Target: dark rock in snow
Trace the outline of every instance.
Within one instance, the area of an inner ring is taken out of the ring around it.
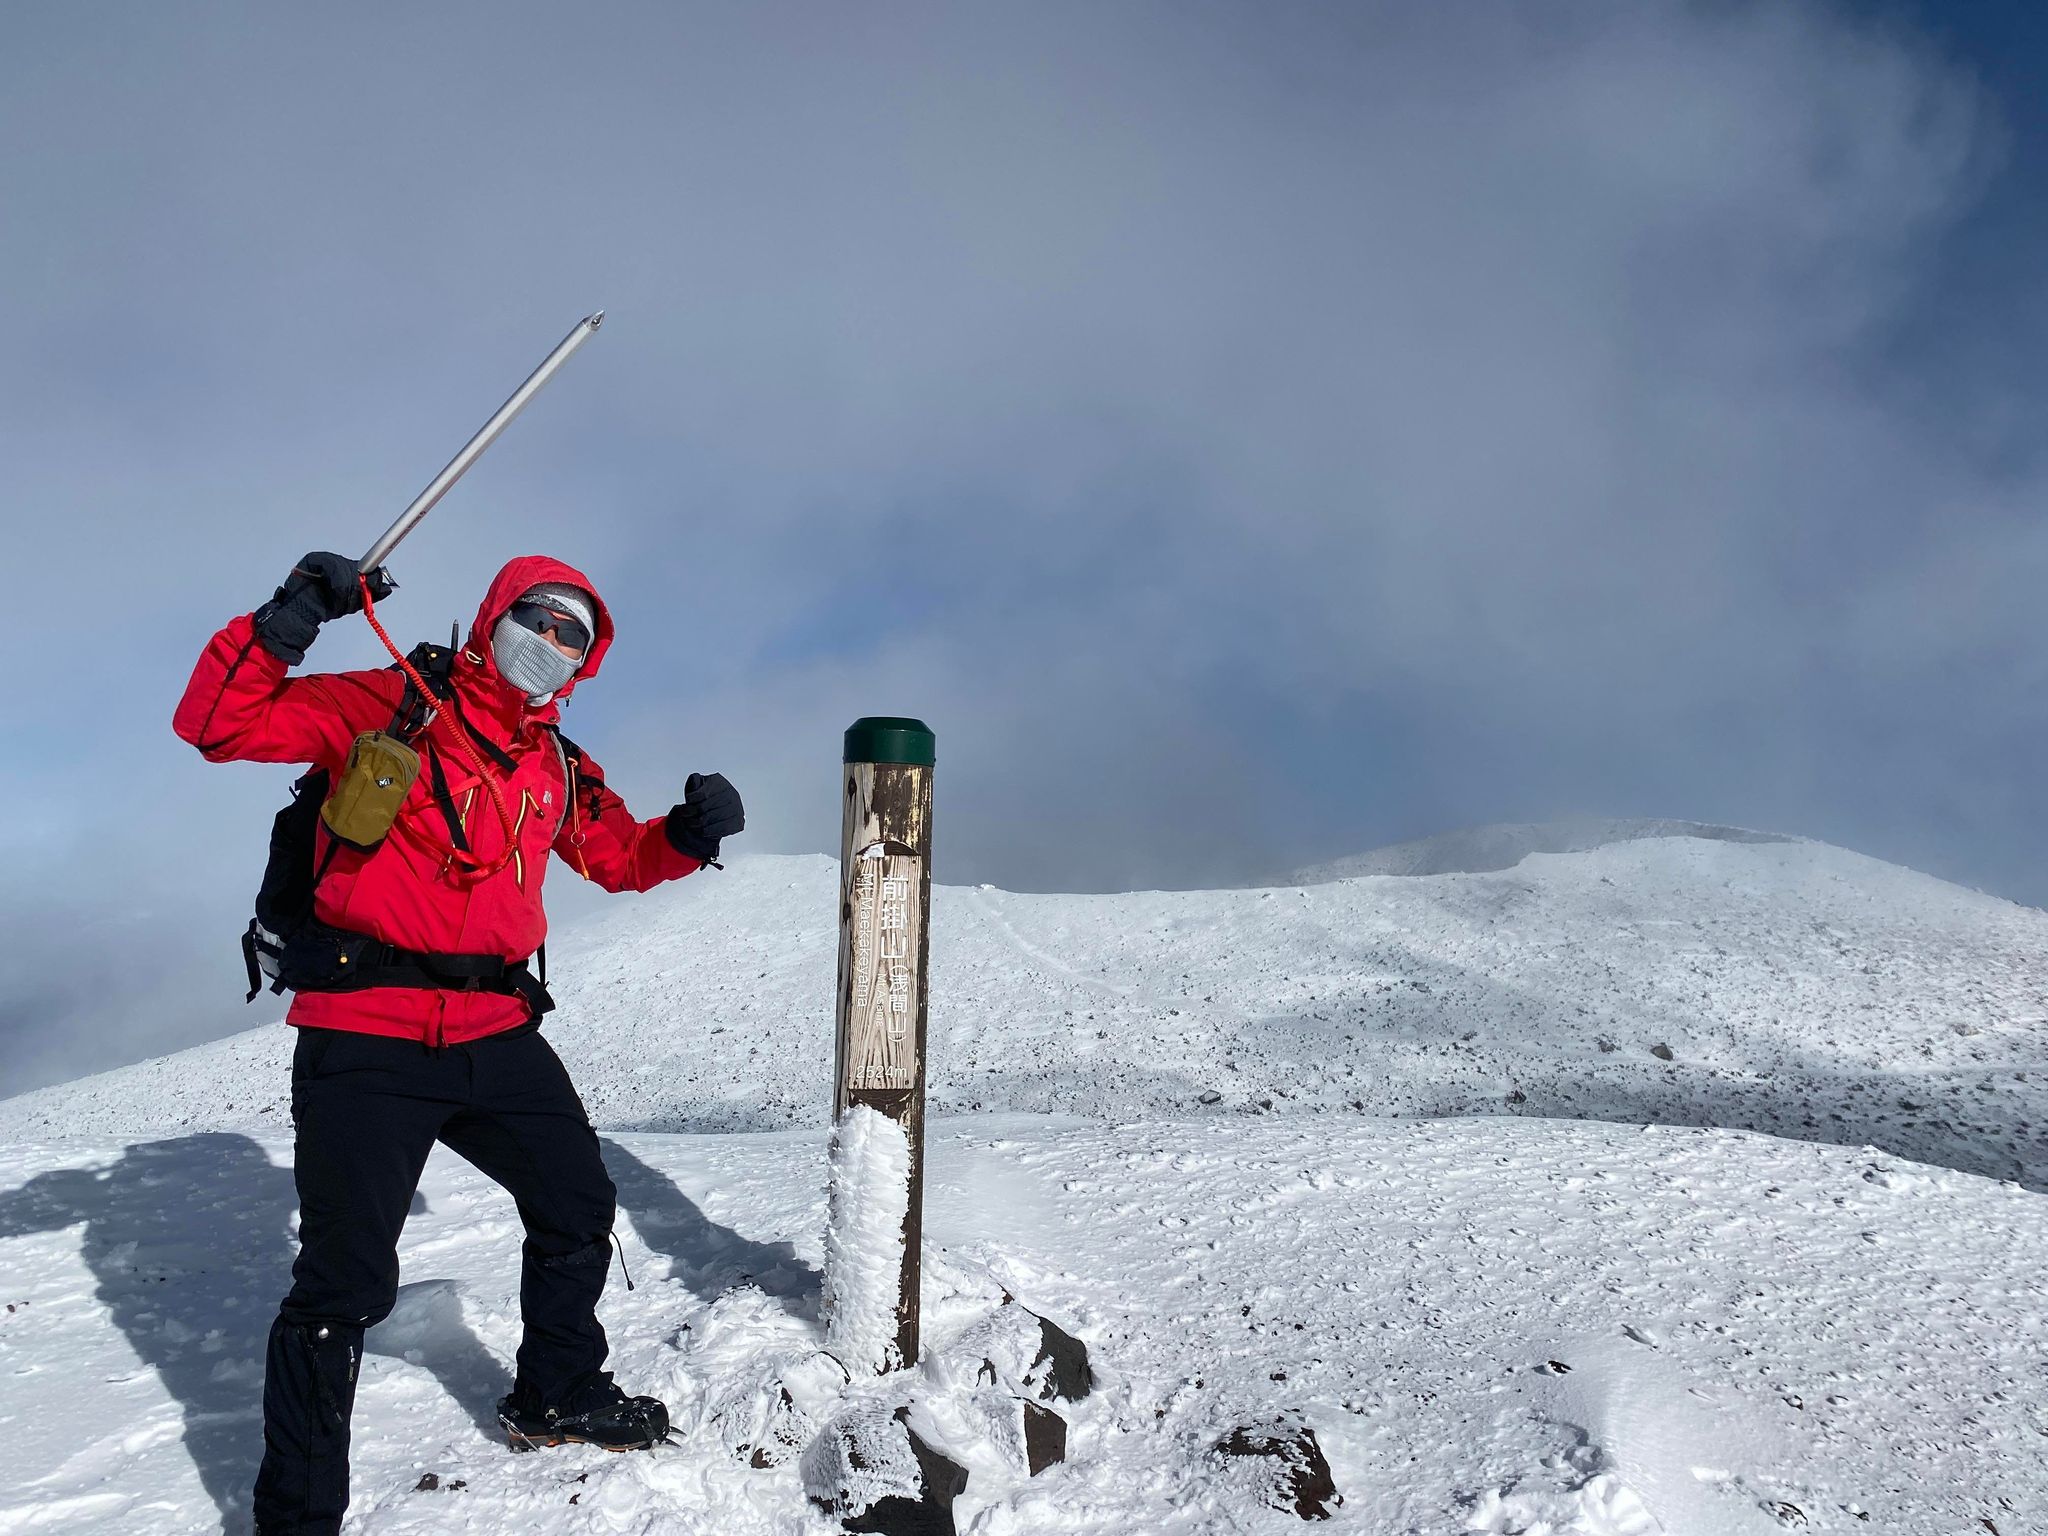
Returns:
[[[1304,1520],[1329,1519],[1333,1506],[1342,1505],[1329,1466],[1312,1429],[1291,1413],[1263,1423],[1236,1428],[1215,1447],[1227,1457],[1270,1461],[1270,1481],[1260,1490],[1262,1503],[1277,1511],[1292,1512]]]
[[[1023,1377],[1024,1385],[1036,1389],[1039,1400],[1081,1401],[1092,1391],[1093,1377],[1086,1345],[1040,1315],[1040,1345],[1038,1353]]]
[[[918,1497],[885,1496],[861,1514],[842,1519],[842,1528],[849,1533],[874,1533],[878,1536],[958,1536],[952,1510],[953,1502],[967,1485],[968,1471],[931,1446],[906,1426],[905,1433],[919,1470],[920,1486]]]
[[[1668,1044],[1660,1043],[1651,1047],[1651,1054],[1658,1059],[1669,1062],[1674,1060],[1674,1052]]]
[[[909,1428],[906,1407],[889,1413],[878,1407],[863,1407],[830,1422],[804,1454],[800,1467],[806,1494],[814,1505],[839,1517],[843,1531],[881,1536],[958,1536],[951,1505],[967,1484],[968,1472]]]
[[[1020,1400],[1023,1416],[1023,1435],[1029,1472],[1034,1478],[1048,1467],[1066,1460],[1067,1425],[1060,1415],[1036,1403]]]

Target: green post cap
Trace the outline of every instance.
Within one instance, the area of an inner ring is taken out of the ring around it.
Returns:
[[[932,766],[935,762],[935,735],[922,720],[905,717],[862,717],[846,730],[844,738],[843,762]]]

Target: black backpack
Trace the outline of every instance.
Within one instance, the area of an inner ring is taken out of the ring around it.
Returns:
[[[290,985],[281,973],[286,944],[313,921],[314,892],[340,844],[331,838],[325,859],[315,860],[320,811],[332,783],[328,770],[315,767],[291,785],[292,800],[275,815],[270,836],[268,858],[254,905],[254,915],[241,940],[249,987],[245,1001],[254,1001],[268,981],[271,992],[280,993]],[[421,641],[406,659],[434,693],[434,701],[424,700],[409,676],[387,732],[408,744],[424,731],[440,701],[452,695],[451,673],[455,640],[446,647]]]

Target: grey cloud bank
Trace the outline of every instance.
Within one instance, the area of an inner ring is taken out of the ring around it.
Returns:
[[[441,633],[505,556],[545,548],[589,569],[620,616],[621,646],[569,721],[643,816],[666,808],[691,768],[723,768],[745,789],[760,849],[832,847],[836,732],[860,712],[923,713],[941,733],[941,879],[1046,888],[1227,884],[1448,826],[1574,812],[1695,817],[1821,836],[2038,902],[2048,893],[2030,769],[2046,739],[2034,611],[2048,561],[2034,458],[2009,399],[1926,398],[1901,350],[1943,243],[1998,178],[1995,106],[1905,31],[1874,29],[1826,7],[1376,7],[690,8],[653,6],[290,15],[263,7],[10,12],[0,29],[0,274],[0,445],[17,629],[52,641],[13,681],[5,796],[0,1091],[241,1028],[233,943],[288,770],[204,765],[168,732],[169,709],[206,634],[259,600],[305,547],[361,548],[576,316],[603,304],[608,327],[394,560],[396,633]],[[375,665],[360,624],[332,627],[313,665]]]

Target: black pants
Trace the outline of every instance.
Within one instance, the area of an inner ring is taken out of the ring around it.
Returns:
[[[608,1270],[616,1194],[585,1111],[558,1058],[534,1026],[431,1052],[416,1042],[333,1030],[301,1029],[292,1068],[301,1247],[289,1292],[270,1335],[264,1393],[265,1453],[254,1491],[257,1530],[300,1536],[334,1536],[347,1504],[349,1421],[365,1330],[390,1314],[398,1288],[397,1241],[433,1142],[447,1146],[511,1192],[525,1227],[521,1297],[524,1338],[518,1353],[515,1391],[545,1406],[603,1363],[609,1345],[594,1313]]]

